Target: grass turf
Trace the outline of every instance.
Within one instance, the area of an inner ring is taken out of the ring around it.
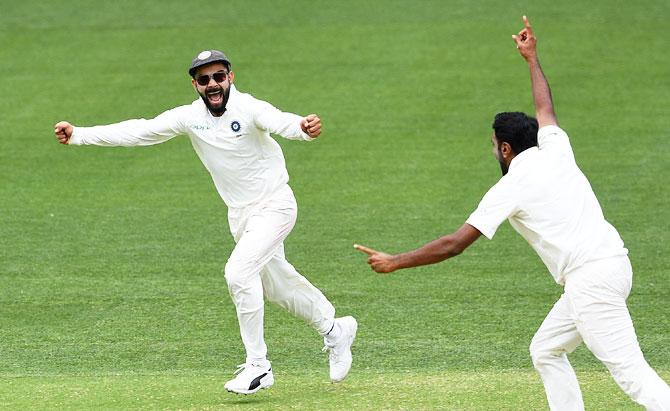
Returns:
[[[261,408],[338,410],[345,409],[406,409],[495,410],[542,409],[546,403],[542,386],[532,370],[494,371],[475,372],[467,371],[449,371],[437,373],[414,372],[384,373],[365,371],[354,375],[348,384],[332,384],[323,380],[321,375],[310,372],[285,376],[270,389],[251,396],[233,395],[220,392],[220,375],[191,375],[119,375],[40,377],[22,377],[9,379],[8,386],[12,391],[12,400],[6,403],[0,396],[0,407],[7,404],[22,409],[34,408],[36,404],[48,409],[158,409],[167,408],[190,410],[244,410]],[[587,409],[630,409],[630,401],[616,386],[606,372],[586,371],[579,373],[580,382],[592,388],[584,393],[584,401]],[[36,402],[35,393],[41,398]]]
[[[559,119],[571,136],[577,159],[594,187],[608,219],[617,227],[631,252],[636,277],[629,303],[641,344],[650,363],[668,379],[670,327],[668,312],[670,261],[664,252],[670,211],[666,189],[670,155],[667,97],[668,38],[662,34],[670,5],[664,1],[578,3],[541,1],[509,7],[493,1],[252,2],[230,2],[208,6],[176,1],[55,1],[46,3],[29,0],[2,8],[0,63],[2,78],[0,163],[0,406],[7,408],[140,408],[205,409],[209,408],[490,409],[543,408],[543,391],[526,352],[529,340],[560,292],[530,248],[505,224],[492,242],[481,240],[462,256],[443,264],[385,276],[372,275],[351,243],[358,242],[393,252],[415,247],[460,225],[500,174],[490,151],[490,119],[499,110],[532,110],[527,72],[509,37],[521,27],[520,14],[529,14],[540,39],[540,55],[554,93]],[[318,112],[324,121],[324,137],[310,144],[281,141],[300,208],[299,222],[286,243],[288,259],[329,297],[341,314],[354,314],[361,323],[351,378],[341,385],[329,386],[319,339],[308,327],[273,306],[267,306],[267,340],[277,379],[276,387],[253,398],[228,397],[221,387],[244,356],[221,269],[233,245],[225,221],[226,210],[185,138],[143,149],[60,147],[52,136],[52,125],[61,118],[83,126],[151,116],[195,98],[185,71],[195,52],[212,47],[224,49],[233,61],[237,86],[290,112]],[[635,408],[587,351],[581,347],[572,356],[588,404],[597,409]]]

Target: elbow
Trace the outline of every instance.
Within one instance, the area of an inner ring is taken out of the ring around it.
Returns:
[[[448,258],[454,257],[460,255],[464,250],[464,248],[460,247],[452,247],[448,252]]]
[[[448,246],[447,247],[450,253],[450,257],[457,256],[463,253],[476,239],[480,235],[479,231],[473,230],[472,233],[465,235],[456,235],[452,236],[448,242]]]
[[[457,256],[461,254],[464,251],[466,247],[465,247],[457,241],[453,240],[452,240],[447,243],[444,252],[445,250],[445,255],[444,257],[445,259]]]

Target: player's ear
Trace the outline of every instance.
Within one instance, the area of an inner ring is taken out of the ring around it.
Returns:
[[[500,149],[504,159],[505,158],[506,158],[513,154],[513,152],[510,144],[506,142],[504,142],[500,145]]]
[[[192,79],[192,85],[195,91],[197,92],[196,80],[193,77]]]
[[[234,81],[234,73],[235,72],[231,71],[229,73],[229,82],[232,84]]]

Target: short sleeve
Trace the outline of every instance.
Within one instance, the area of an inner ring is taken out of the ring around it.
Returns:
[[[569,154],[570,157],[574,157],[569,138],[565,131],[555,125],[548,125],[539,129],[538,134],[538,146],[540,150],[551,151],[564,154]]]
[[[515,189],[511,186],[510,181],[503,178],[486,193],[479,204],[477,208],[465,222],[474,227],[482,233],[487,239],[492,239],[499,226],[507,219],[518,211],[518,194]]]

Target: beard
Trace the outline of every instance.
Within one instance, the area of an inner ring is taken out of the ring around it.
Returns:
[[[509,165],[505,163],[503,159],[503,155],[500,149],[498,151],[498,155],[496,159],[498,160],[501,169],[502,175],[503,176],[504,176],[508,173]]]
[[[499,161],[500,166],[502,174],[502,176],[505,176],[508,172],[509,166],[504,163],[503,161]]]
[[[222,87],[213,87],[207,89],[202,93],[198,92],[201,98],[210,112],[214,116],[220,116],[225,113],[226,109],[226,105],[229,97],[230,91],[230,87],[226,88]],[[215,98],[215,102],[211,101],[209,95]]]

